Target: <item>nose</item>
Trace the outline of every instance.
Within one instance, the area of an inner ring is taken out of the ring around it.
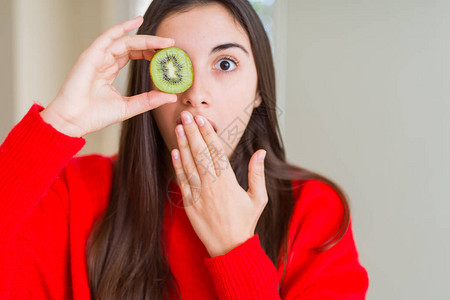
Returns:
[[[211,86],[208,81],[208,74],[197,71],[195,67],[193,67],[193,81],[192,86],[181,95],[181,99],[182,103],[186,105],[190,105],[194,107],[206,107],[210,106],[211,102],[211,95],[209,91]]]

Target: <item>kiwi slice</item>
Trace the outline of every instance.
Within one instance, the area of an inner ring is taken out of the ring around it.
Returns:
[[[176,47],[172,47],[158,50],[152,58],[150,64],[150,72],[154,85],[161,91],[174,94],[177,93],[182,93],[192,86],[193,78],[192,63],[186,52]]]

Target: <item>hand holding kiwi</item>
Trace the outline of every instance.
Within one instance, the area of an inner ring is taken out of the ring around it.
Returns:
[[[96,39],[80,56],[64,82],[55,99],[41,113],[43,120],[49,123],[59,131],[69,136],[80,137],[160,106],[160,105],[176,101],[176,95],[168,94],[156,90],[129,97],[124,97],[116,90],[112,84],[118,73],[131,59],[146,59],[150,61],[155,53],[154,49],[162,49],[174,46],[174,41],[170,39],[147,35],[124,35],[139,27],[144,19],[140,16],[131,20],[126,21],[107,30]]]

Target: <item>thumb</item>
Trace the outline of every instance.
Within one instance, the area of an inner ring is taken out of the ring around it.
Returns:
[[[254,153],[250,161],[249,166],[248,180],[249,184],[248,194],[253,200],[259,199],[263,201],[267,198],[267,194],[265,182],[264,167],[264,160],[266,153],[265,149]]]
[[[168,103],[172,103],[177,101],[177,97],[175,94],[171,94],[163,93],[159,91],[155,90],[150,90],[152,91],[140,94],[129,97],[124,97],[126,101],[127,110],[126,108],[127,115],[123,118],[127,119],[135,116],[136,115],[140,114],[158,107],[164,104]]]

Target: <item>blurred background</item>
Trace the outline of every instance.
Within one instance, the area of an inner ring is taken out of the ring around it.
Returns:
[[[367,300],[397,299],[450,299],[450,293],[445,289],[450,279],[450,84],[450,0],[382,0],[372,1],[350,0],[252,0],[264,23],[273,43],[277,76],[279,117],[289,161],[318,172],[337,182],[349,195],[355,239],[362,263],[369,271],[370,285]],[[2,40],[0,78],[1,99],[0,124],[0,142],[4,139],[13,126],[21,119],[36,100],[46,107],[56,95],[66,76],[80,54],[104,30],[127,19],[143,14],[151,1],[145,0],[1,0],[0,5],[0,35]],[[86,136],[87,143],[78,155],[93,153],[111,155],[117,151],[120,123]],[[114,85],[124,94],[128,68],[123,68]]]

